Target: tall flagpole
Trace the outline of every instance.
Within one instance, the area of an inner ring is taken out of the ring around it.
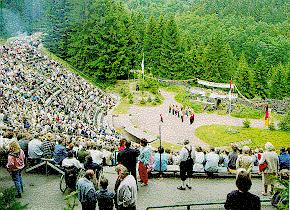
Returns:
[[[230,81],[230,86],[229,99],[229,116],[231,112],[231,103],[232,89],[232,77]]]
[[[143,57],[141,65],[142,69],[142,76],[144,80],[144,51],[143,53]]]

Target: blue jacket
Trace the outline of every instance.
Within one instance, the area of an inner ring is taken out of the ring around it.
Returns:
[[[115,193],[111,192],[110,192],[106,189],[102,189],[98,191],[97,192],[97,198],[99,209],[100,210],[113,210],[114,205],[114,201]]]
[[[161,169],[162,173],[163,171],[167,171],[167,166],[168,158],[167,154],[163,154],[165,153],[161,154]],[[154,164],[153,169],[154,167],[154,171],[160,171],[160,153],[155,153],[154,160]]]
[[[279,162],[280,170],[282,169],[286,169],[290,170],[290,155],[285,152],[284,152],[280,155],[279,156]]]
[[[67,153],[66,149],[63,145],[59,144],[57,145],[55,145],[53,156],[54,162],[60,165],[63,159],[65,159],[67,157]]]

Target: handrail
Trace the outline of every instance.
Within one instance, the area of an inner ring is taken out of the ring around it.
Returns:
[[[155,206],[147,207],[146,210],[155,209],[169,208],[182,207],[186,207],[187,210],[190,210],[190,207],[193,206],[197,206],[214,205],[225,204],[225,202],[211,202],[207,203],[199,203],[183,204],[177,204],[171,205]],[[266,202],[270,202],[270,199],[265,199],[260,201],[261,203]]]

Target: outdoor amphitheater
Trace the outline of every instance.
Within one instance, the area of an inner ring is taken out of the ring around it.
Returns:
[[[167,159],[166,170],[161,171],[153,164],[153,168],[149,174],[149,181],[147,186],[138,185],[137,209],[223,209],[228,193],[235,189],[235,173],[228,170],[228,158],[234,145],[242,156],[245,146],[249,146],[250,152],[246,154],[253,158],[250,170],[252,177],[252,186],[250,192],[260,197],[262,209],[273,209],[270,203],[271,195],[261,195],[264,189],[258,162],[254,159],[264,148],[266,142],[271,142],[279,155],[281,147],[287,148],[290,144],[289,132],[279,131],[275,129],[271,130],[264,119],[249,119],[250,128],[245,128],[245,119],[232,116],[229,112],[233,111],[239,97],[239,93],[232,93],[221,95],[221,91],[213,91],[211,83],[207,83],[203,88],[193,88],[192,92],[198,90],[200,94],[192,93],[199,102],[203,104],[201,112],[197,112],[177,101],[175,96],[177,92],[169,91],[168,85],[157,90],[162,100],[158,105],[140,105],[133,103],[127,107],[125,113],[115,111],[123,104],[122,97],[118,92],[102,90],[80,75],[75,69],[71,69],[63,63],[45,51],[41,39],[41,34],[35,34],[31,36],[22,35],[8,39],[6,43],[1,46],[1,110],[0,117],[1,139],[0,143],[1,153],[0,183],[2,189],[12,187],[13,183],[5,167],[7,162],[7,149],[12,141],[18,141],[21,147],[26,154],[25,167],[23,173],[24,190],[19,201],[29,209],[82,209],[75,196],[67,197],[71,191],[67,190],[63,193],[60,189],[60,181],[64,171],[53,161],[53,157],[40,156],[40,163],[34,164],[29,154],[30,147],[28,142],[37,139],[41,142],[51,141],[54,143],[62,141],[67,150],[75,151],[76,157],[83,165],[85,155],[89,155],[91,151],[97,150],[102,153],[103,175],[109,180],[108,190],[113,192],[117,174],[114,169],[118,163],[116,154],[122,138],[132,141],[132,146],[140,149],[140,139],[146,139],[152,152],[152,156],[156,157],[158,146],[164,147]],[[186,139],[193,148],[202,148],[194,153],[197,162],[201,154],[204,162],[212,147],[220,159],[215,171],[209,175],[204,168],[194,171],[190,183],[193,188],[182,191],[177,189],[180,184],[179,152],[182,148]],[[272,125],[277,128],[280,122],[273,117],[284,111],[285,101],[279,105],[274,105],[270,117]],[[143,77],[126,80],[131,93],[138,98],[139,90],[135,86]],[[211,110],[217,110],[219,106],[226,106],[227,114],[219,114]],[[252,102],[263,108],[268,101]],[[216,84],[214,86],[225,85],[228,92],[233,84]],[[202,93],[210,90],[213,97],[207,97]],[[68,207],[67,200],[77,205],[74,207]],[[224,99],[230,95],[231,104]],[[213,128],[224,128],[222,136],[220,130]],[[190,121],[190,116],[194,114],[194,121]],[[248,129],[251,135],[242,133]],[[261,107],[260,111],[263,116],[265,111]],[[208,134],[216,139],[209,138]],[[262,141],[259,135],[263,135]],[[276,100],[273,104],[280,102]]]

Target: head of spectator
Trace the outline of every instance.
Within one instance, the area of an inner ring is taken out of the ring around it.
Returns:
[[[164,154],[164,148],[161,146],[159,146],[158,149],[158,153],[162,154],[163,152]]]
[[[287,150],[288,154],[290,154],[290,147],[288,147]]]
[[[202,152],[203,151],[201,147],[199,145],[196,149],[196,152]]]
[[[274,147],[270,142],[267,142],[265,145],[265,149],[268,151],[274,151],[275,148]]]
[[[92,170],[87,170],[85,174],[85,178],[89,179],[87,180],[92,180],[94,177],[94,171]]]
[[[242,151],[243,154],[249,155],[250,153],[250,148],[247,146],[243,146]]]
[[[185,140],[183,143],[184,145],[188,145],[190,143],[189,140]]]
[[[231,145],[233,152],[237,152],[238,148],[235,144],[231,144]]]
[[[74,154],[72,150],[70,150],[69,152],[68,150],[67,157],[70,159],[74,157]]]
[[[264,152],[263,149],[264,148],[259,148],[259,151],[257,152],[262,153]]]
[[[126,141],[125,146],[128,150],[131,146],[131,141]]]
[[[215,152],[215,148],[214,147],[210,147],[209,151],[211,152]]]
[[[283,147],[280,148],[280,153],[282,154],[286,153],[286,149]]]
[[[124,138],[123,137],[120,141],[120,147],[124,147],[126,142],[126,139]]]
[[[12,131],[9,131],[5,132],[5,133],[3,137],[9,139],[13,139],[11,138],[15,137],[15,133]]]
[[[236,185],[239,190],[240,191],[244,193],[249,191],[252,185],[252,183],[250,175],[245,169],[241,168],[237,170],[236,183]]]
[[[45,135],[45,139],[48,141],[52,141],[54,138],[53,139],[53,134],[52,133],[48,133]]]
[[[147,140],[143,138],[143,140],[142,138],[140,142],[141,146],[146,147],[148,143],[148,141]]]
[[[102,189],[107,189],[108,185],[108,179],[104,177],[102,177],[100,181],[100,185]]]
[[[8,148],[9,153],[14,154],[19,154],[21,149],[19,144],[17,143],[19,142],[13,141],[9,144],[9,150]]]
[[[127,178],[127,176],[129,173],[128,169],[124,166],[124,165],[120,164],[116,166],[115,170],[117,173],[120,179],[123,180],[126,176]]]

